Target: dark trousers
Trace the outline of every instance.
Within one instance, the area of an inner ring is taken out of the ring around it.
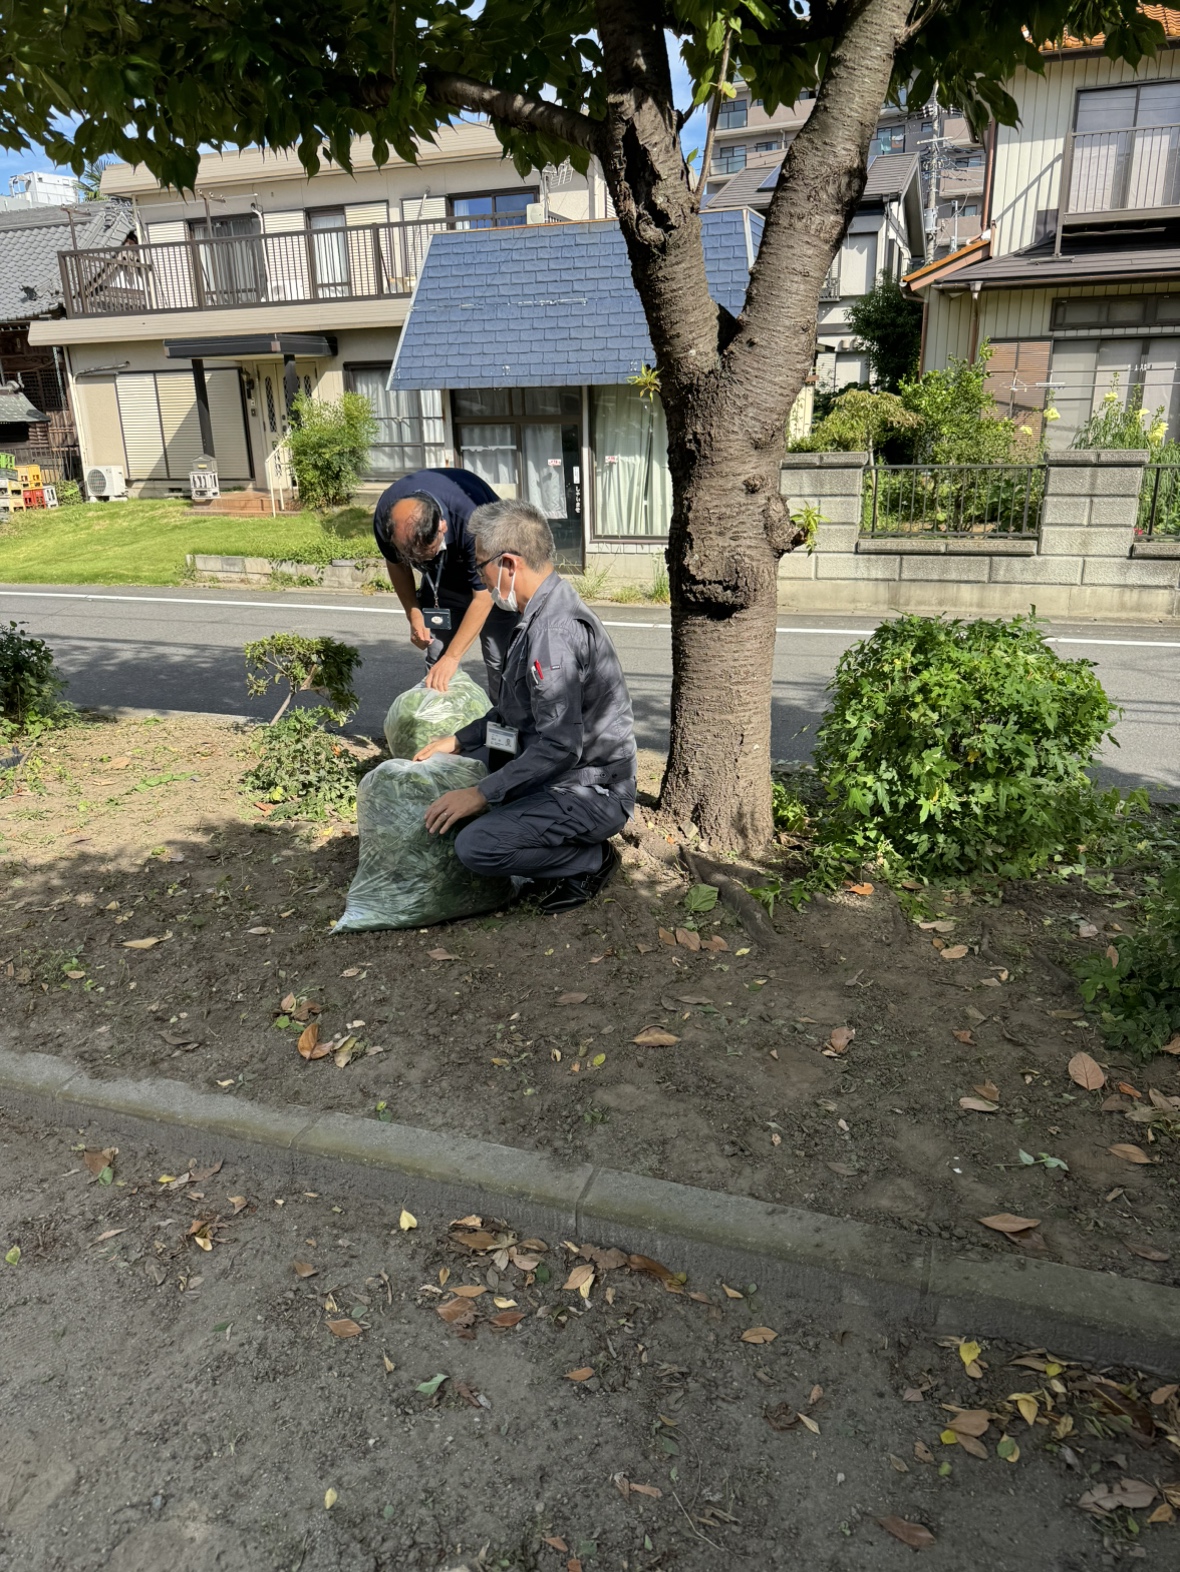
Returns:
[[[455,850],[460,860],[470,871],[487,876],[516,876],[535,879],[573,877],[595,872],[602,866],[602,844],[623,827],[629,815],[629,805],[612,793],[603,795],[588,786],[563,789],[546,788],[502,805],[492,806],[486,813],[466,824],[456,835]]]
[[[480,631],[480,642],[487,678],[488,692],[493,706],[497,705],[509,641],[519,621],[519,614],[504,611],[494,606]],[[436,632],[429,648],[425,653],[427,669],[431,667],[442,657],[455,635],[470,602],[453,603],[444,594],[439,602],[451,612],[451,629]],[[424,614],[433,608],[429,596],[425,602],[420,598],[419,603]]]

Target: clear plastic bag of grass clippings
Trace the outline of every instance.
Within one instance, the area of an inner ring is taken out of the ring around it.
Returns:
[[[358,868],[347,895],[346,909],[333,931],[414,928],[481,913],[506,902],[513,893],[510,879],[487,879],[467,871],[454,853],[455,834],[429,835],[424,822],[425,808],[444,792],[474,785],[488,772],[479,760],[451,755],[436,755],[419,763],[399,758],[381,763],[362,778],[358,789],[357,812],[360,846]]]
[[[431,741],[454,734],[462,727],[486,714],[491,706],[487,695],[461,668],[452,679],[448,691],[442,692],[428,688],[421,683],[399,695],[391,705],[384,723],[385,737],[391,756],[396,759],[412,759],[415,753]]]

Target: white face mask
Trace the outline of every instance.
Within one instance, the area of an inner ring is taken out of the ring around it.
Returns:
[[[496,607],[507,612],[515,612],[519,609],[514,585],[514,576],[506,595],[502,595],[499,588],[504,565],[501,563],[497,576],[496,587],[491,590],[493,601]]]

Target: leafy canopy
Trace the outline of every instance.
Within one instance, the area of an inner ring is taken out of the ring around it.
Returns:
[[[315,399],[302,392],[293,401],[288,445],[302,505],[322,511],[347,504],[353,494],[378,429],[370,401],[362,395],[347,391],[338,401]]]
[[[246,685],[250,695],[263,696],[272,685],[286,690],[282,704],[271,721],[272,725],[282,717],[297,693],[313,692],[328,698],[334,717],[339,721],[355,710],[358,702],[353,685],[355,669],[363,663],[358,650],[328,636],[311,637],[290,633],[276,633],[245,645],[243,651],[247,669]]]
[[[899,282],[883,274],[872,290],[852,302],[847,311],[848,326],[855,336],[857,347],[868,359],[874,380],[883,391],[895,392],[903,379],[912,378],[918,370],[921,342],[923,308],[921,302],[903,290]]]
[[[569,156],[583,169],[607,114],[612,69],[599,40],[626,27],[626,15],[605,0],[423,0],[412,8],[378,0],[16,0],[5,0],[0,52],[0,146],[17,149],[39,141],[53,160],[80,172],[107,152],[145,166],[166,184],[191,188],[201,147],[296,147],[309,173],[326,157],[348,168],[352,137],[369,135],[379,164],[393,151],[412,162],[417,137],[428,141],[456,109],[484,110],[521,171]],[[1057,39],[1067,25],[1078,36],[1104,35],[1106,53],[1136,63],[1163,43],[1162,29],[1131,0],[918,0],[896,58],[894,84],[908,83],[910,101],[962,106],[978,125],[990,115],[1013,124],[1017,108],[1003,85],[1017,65],[1042,69],[1034,41]],[[746,0],[722,7],[704,0],[664,0],[662,24],[679,38],[698,103],[712,94],[727,41],[731,68],[771,110],[821,81],[847,9],[835,3]],[[652,80],[667,79],[659,61],[652,63]]]

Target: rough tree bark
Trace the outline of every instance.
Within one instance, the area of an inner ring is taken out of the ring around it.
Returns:
[[[789,149],[768,212],[742,315],[736,320],[708,295],[698,203],[680,145],[661,7],[653,0],[596,0],[597,32],[603,48],[607,104],[602,120],[544,106],[453,76],[427,78],[428,90],[441,101],[485,111],[511,125],[537,124],[598,156],[614,203],[654,348],[668,428],[673,511],[668,552],[673,636],[672,740],[660,799],[667,814],[712,845],[757,853],[771,839],[770,720],[779,559],[803,540],[778,489],[789,412],[813,363],[819,292],[864,188],[869,147],[913,0],[857,0],[839,9],[834,42],[812,114]]]

